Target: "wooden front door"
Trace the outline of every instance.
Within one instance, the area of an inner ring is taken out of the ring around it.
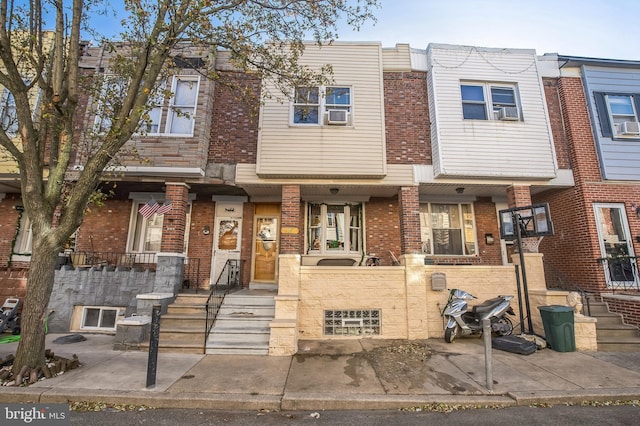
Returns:
[[[252,277],[252,281],[268,283],[275,283],[277,280],[277,271],[279,247],[280,213],[280,205],[265,204],[256,206],[254,218],[254,241]]]

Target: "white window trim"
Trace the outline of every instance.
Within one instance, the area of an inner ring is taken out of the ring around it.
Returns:
[[[105,330],[106,331],[116,331],[117,328],[118,318],[124,312],[124,308],[120,307],[102,306],[82,306],[82,313],[80,325],[80,330],[95,331]],[[87,326],[85,326],[86,316],[88,309],[100,309],[99,319],[98,323],[100,324],[104,311],[111,311],[115,310],[116,312],[114,323],[113,327]]]
[[[620,123],[616,122],[615,117],[628,117],[629,119],[623,121],[639,122],[640,120],[639,112],[636,108],[635,95],[633,94],[617,94],[609,93],[605,95],[605,100],[608,116],[609,121],[612,131],[614,138],[627,138],[636,139],[640,136],[636,135],[627,135],[620,132]],[[630,101],[633,112],[633,115],[625,114],[613,114],[611,106],[609,99],[610,96],[624,97],[628,97]]]
[[[426,256],[435,257],[460,257],[469,258],[478,256],[477,225],[475,221],[476,217],[473,203],[461,202],[453,202],[421,201],[419,205],[429,205],[427,216],[427,227],[431,233],[429,240],[430,248],[429,246],[430,253],[426,253],[423,248],[423,252]],[[472,221],[474,240],[474,254],[435,254],[434,246],[433,229],[431,221],[431,204],[444,204],[457,205],[458,209],[459,219],[461,224],[461,228],[447,228],[450,229],[461,229],[462,244],[464,248],[467,242],[465,236],[465,230],[464,226],[465,222],[462,209],[463,205],[470,207],[472,217]],[[422,211],[420,211],[420,231],[422,237]]]
[[[308,255],[339,256],[350,256],[363,253],[364,247],[360,247],[360,250],[352,250],[351,233],[351,228],[359,228],[359,237],[361,241],[357,242],[358,246],[363,246],[364,242],[364,226],[365,220],[364,203],[355,202],[350,204],[358,205],[361,210],[361,222],[359,227],[352,227],[347,219],[351,217],[350,212],[351,205],[348,203],[307,203],[305,218],[305,236]],[[328,227],[324,224],[328,223],[327,208],[328,205],[338,205],[347,208],[348,216],[345,212],[345,229],[343,230],[345,241],[345,245],[349,250],[344,249],[340,250],[328,250],[326,247]],[[309,204],[317,205],[321,207],[321,221],[322,225],[321,238],[318,251],[312,248],[312,241],[309,241],[310,231],[309,216]]]
[[[161,115],[166,115],[165,131],[161,136],[178,137],[193,136],[195,127],[195,122],[197,114],[197,110],[199,95],[200,76],[184,75],[175,75],[172,79],[171,91],[172,95],[169,101],[168,105],[164,106]],[[179,80],[195,82],[195,97],[193,107],[184,105],[178,106],[174,105],[175,94],[177,85]],[[193,112],[190,117],[191,123],[191,129],[189,133],[171,133],[172,120],[173,116],[172,111],[175,109],[180,109],[180,107],[187,108],[193,108]]]
[[[522,110],[520,101],[520,97],[517,83],[486,82],[472,81],[460,81],[460,91],[461,107],[465,104],[483,104],[485,109],[486,120],[478,119],[472,119],[464,118],[464,111],[461,109],[463,120],[476,121],[503,121],[498,118],[497,112],[494,108],[494,104],[491,89],[508,89],[513,90],[515,105],[512,105],[517,108],[518,114],[518,120],[511,120],[514,122],[523,122]],[[462,86],[479,86],[483,88],[484,101],[466,101],[462,99]]]
[[[332,84],[331,85],[313,86],[304,86],[307,87],[317,87],[319,91],[318,110],[318,123],[295,123],[294,119],[295,117],[295,106],[298,105],[295,101],[295,88],[293,89],[293,93],[291,98],[289,116],[289,125],[295,127],[320,127],[324,126],[331,127],[354,127],[354,103],[354,89],[353,85]],[[348,115],[347,125],[339,126],[327,125],[326,120],[328,112],[331,108],[327,109],[326,96],[326,92],[327,88],[349,88],[350,104],[346,105],[329,104],[336,107],[334,109],[348,109],[347,117]],[[315,104],[307,104],[310,105],[317,105]]]
[[[147,221],[151,218],[148,219],[141,216],[138,211],[141,204],[144,204],[149,201],[149,197],[145,198],[133,198],[128,232],[127,233],[126,251],[131,253],[144,254],[152,254],[157,255],[160,251],[156,252],[139,250],[133,247],[133,245],[135,238],[135,232],[137,220]],[[190,198],[187,207],[188,211],[185,223],[185,247],[184,254],[188,254],[188,247],[191,218],[191,211],[192,205]],[[154,198],[158,204],[163,204],[166,199],[159,197],[154,197]]]
[[[150,111],[156,107],[160,107],[160,118],[158,124],[158,132],[139,132],[134,133],[135,136],[188,137],[192,137],[194,133],[198,106],[200,85],[200,76],[178,74],[171,77],[171,90],[172,96],[168,99],[160,92],[164,90],[164,85],[160,86],[157,99],[149,99],[154,104],[150,106]],[[191,128],[189,133],[170,133],[173,115],[172,111],[181,107],[186,108],[193,108],[193,113],[190,114]],[[174,106],[175,92],[179,80],[190,81],[195,85],[195,97],[193,106],[182,105],[178,106]],[[101,124],[104,118],[102,112],[103,107],[101,99],[98,99],[94,123],[94,132],[97,134],[104,134],[101,128]],[[103,98],[107,89],[105,85],[109,78],[117,78],[116,74],[105,74],[103,85],[100,90],[100,96]],[[145,124],[143,120],[140,125],[142,126]],[[161,103],[153,102],[157,100]]]

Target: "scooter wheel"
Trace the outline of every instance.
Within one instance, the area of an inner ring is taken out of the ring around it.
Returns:
[[[445,334],[444,338],[446,343],[452,343],[457,335],[458,333],[458,325],[453,326],[455,327],[449,327],[445,329]]]

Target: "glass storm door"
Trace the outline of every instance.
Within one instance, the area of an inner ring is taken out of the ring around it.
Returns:
[[[254,226],[253,275],[252,279],[257,282],[276,283],[279,246],[279,231],[280,227],[279,220],[279,206],[268,205],[262,206],[258,205],[256,208],[256,214],[254,217]],[[278,214],[269,214],[267,213],[277,213]]]
[[[220,279],[222,283],[226,282],[227,277],[221,276],[227,260],[239,260],[241,250],[242,208],[242,203],[226,203],[220,202],[216,204],[216,212],[214,229],[213,248],[213,255],[211,273],[211,283],[214,284]],[[211,231],[206,230],[207,233]]]
[[[595,210],[602,258],[607,258],[603,262],[607,287],[633,287],[637,286],[638,280],[637,264],[635,259],[629,257],[634,255],[630,239],[630,233],[623,204],[595,204]]]

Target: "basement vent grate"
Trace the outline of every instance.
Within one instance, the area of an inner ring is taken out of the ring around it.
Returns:
[[[380,310],[326,310],[324,313],[324,335],[335,336],[379,335],[380,335]]]

